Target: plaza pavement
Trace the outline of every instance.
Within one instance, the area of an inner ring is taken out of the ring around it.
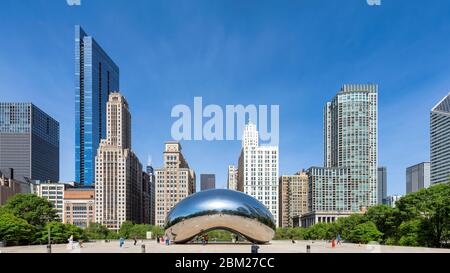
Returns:
[[[332,248],[331,243],[320,241],[298,241],[294,244],[290,241],[273,241],[269,244],[260,246],[259,253],[306,253],[307,244],[311,246],[311,253],[450,253],[450,249],[437,249],[413,247],[386,246],[374,245],[343,244]],[[250,253],[251,244],[235,244],[211,243],[205,246],[197,244],[177,245],[172,245],[168,246],[151,241],[144,241],[146,253]],[[133,241],[126,241],[124,248],[119,248],[119,241],[111,241],[109,244],[101,241],[85,243],[83,249],[68,249],[66,245],[52,245],[52,253],[142,253],[142,240],[134,247]],[[47,251],[45,244],[40,246],[24,246],[0,248],[0,253],[46,253]]]

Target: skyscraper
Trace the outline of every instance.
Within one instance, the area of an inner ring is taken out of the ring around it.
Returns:
[[[230,190],[237,190],[237,178],[238,172],[235,166],[233,165],[229,165],[228,168],[227,186],[227,188]]]
[[[165,144],[164,161],[164,167],[156,170],[155,175],[156,181],[155,185],[156,193],[156,199],[155,204],[156,210],[155,217],[157,226],[164,226],[167,215],[174,206],[183,199],[196,192],[196,181],[195,172],[190,168],[181,151],[182,149],[180,143],[176,142],[168,142]]]
[[[34,105],[30,103],[0,103],[0,170],[5,169],[13,169],[15,179],[20,181],[31,180],[52,181],[56,182],[59,181],[59,123]]]
[[[214,189],[216,188],[215,177],[215,175],[213,174],[201,174],[201,191],[207,190]]]
[[[430,163],[428,162],[424,162],[407,168],[406,173],[406,192],[407,194],[416,192],[422,189],[427,188],[430,186]]]
[[[450,180],[450,93],[445,97],[432,109],[430,118],[431,128],[430,146],[431,150],[431,184],[447,182]]]
[[[387,168],[385,167],[379,167],[378,170],[378,204],[386,204],[387,192]]]
[[[279,161],[278,154],[278,146],[259,146],[259,135],[255,124],[250,123],[245,126],[242,142],[242,148],[239,160],[238,173],[238,190],[243,192],[255,198],[265,205],[273,215],[278,227],[279,219],[278,212],[279,206],[278,199],[279,199],[278,184]]]
[[[325,167],[344,167],[349,169],[350,209],[353,211],[360,211],[361,207],[369,207],[377,204],[378,200],[377,180],[378,160],[378,86],[373,84],[353,84],[351,85],[344,85],[331,102],[326,104],[324,114],[324,129],[325,141],[324,145],[325,155]]]
[[[300,216],[308,212],[308,175],[304,172],[299,172],[298,174],[292,175],[281,176],[279,179],[279,222],[281,227],[293,227],[294,225],[293,221],[294,217]]]
[[[155,225],[155,201],[156,197],[155,190],[155,177],[154,168],[152,167],[151,160],[149,160],[149,161],[146,168],[146,172],[149,176],[149,190],[150,206],[149,213],[150,223],[151,225]]]
[[[103,225],[113,230],[119,230],[123,222],[128,221],[139,223],[143,223],[142,204],[142,165],[131,149],[131,117],[127,101],[121,94],[115,92],[109,95],[109,100],[107,104],[107,137],[101,141],[100,145],[97,151],[96,161],[95,182],[95,214],[96,222]]]
[[[151,180],[150,175],[145,171],[143,171],[142,174],[142,218],[142,222],[145,224],[150,224],[151,218],[151,185],[150,187]]]
[[[395,208],[396,206],[397,201],[401,199],[403,197],[400,195],[391,195],[393,196],[388,196],[386,199],[386,205],[391,206],[389,207]]]
[[[327,102],[324,108],[324,168],[312,167],[308,170],[309,188],[308,200],[309,212],[301,217],[301,226],[307,227],[319,222],[333,222],[342,217],[346,217],[354,213],[363,213],[369,206],[375,206],[378,202],[378,94],[378,86],[373,84],[353,84],[344,85],[331,102]]]
[[[110,93],[119,90],[119,69],[117,66],[94,39],[92,36],[88,36],[82,28],[78,24],[75,28],[75,176],[76,182],[86,185],[91,185],[94,181],[95,156],[101,139],[106,138],[106,104]]]

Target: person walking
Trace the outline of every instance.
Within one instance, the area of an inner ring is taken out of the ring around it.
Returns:
[[[135,235],[134,240],[134,246],[136,246],[137,242],[137,237]]]
[[[259,248],[260,248],[257,244],[253,243],[251,247],[251,253],[254,254],[258,254],[259,252]]]
[[[124,246],[125,241],[123,237],[122,236],[119,240],[119,244],[120,248],[123,248]]]
[[[67,248],[69,249],[73,249],[73,235],[71,235],[68,240],[68,244]]]
[[[338,245],[342,245],[342,239],[340,234],[338,234],[337,237],[337,243]]]

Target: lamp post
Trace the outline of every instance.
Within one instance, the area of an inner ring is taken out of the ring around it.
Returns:
[[[50,221],[50,217],[48,217],[48,240],[47,249],[47,253],[51,253],[52,252],[51,245],[51,236]]]

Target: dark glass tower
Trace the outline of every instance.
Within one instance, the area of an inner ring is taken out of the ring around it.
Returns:
[[[75,180],[81,184],[88,186],[93,184],[95,179],[95,156],[101,139],[106,137],[106,104],[109,94],[114,91],[119,91],[119,68],[92,37],[87,35],[83,29],[78,24],[75,28],[75,135]]]
[[[201,174],[201,191],[214,189],[216,188],[215,181],[215,175],[213,174]]]
[[[0,103],[0,170],[9,169],[13,169],[14,178],[21,181],[32,180],[50,181],[59,182],[59,123],[34,105],[30,103]]]

